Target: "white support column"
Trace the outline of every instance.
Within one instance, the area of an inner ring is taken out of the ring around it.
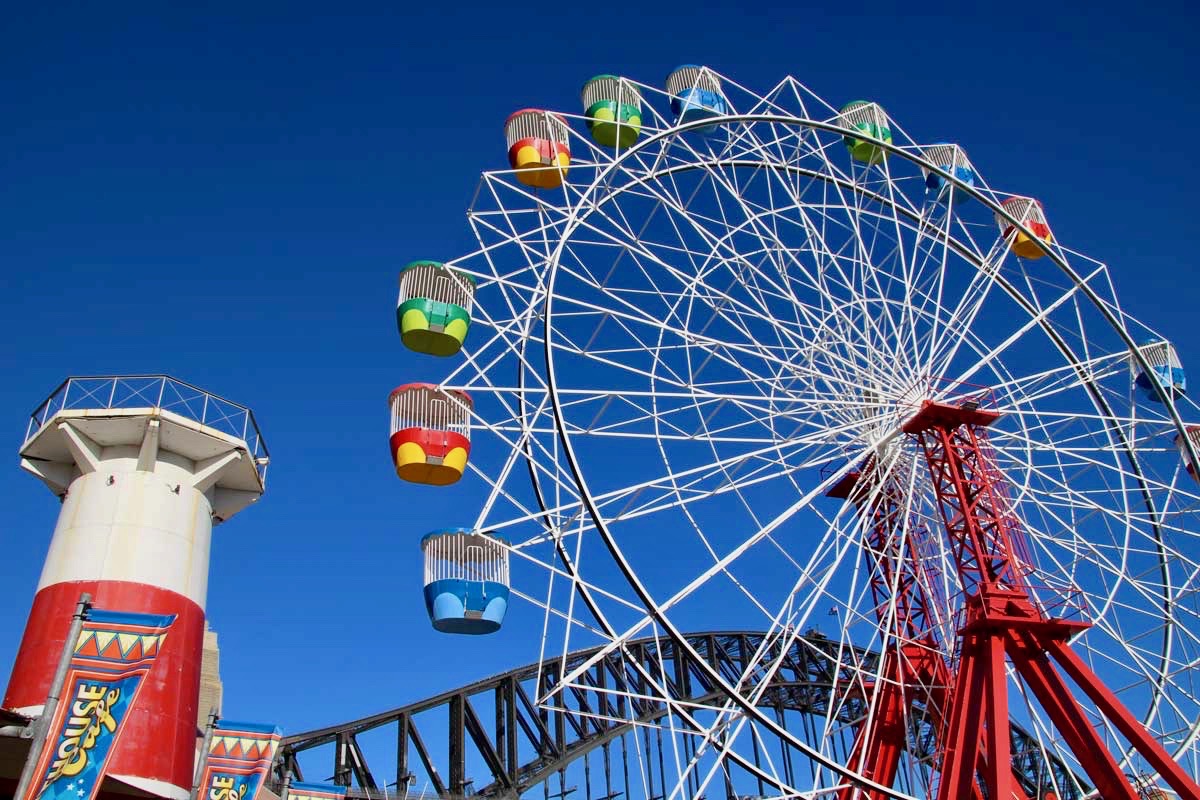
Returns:
[[[74,464],[68,463],[37,460],[22,457],[20,465],[23,469],[37,477],[57,496],[61,497],[66,493],[74,474]]]
[[[242,457],[241,451],[234,450],[229,452],[196,462],[196,468],[192,482],[193,488],[200,492],[205,492],[219,481],[225,472],[240,461]]]
[[[153,472],[158,455],[160,420],[156,418],[152,418],[147,421],[146,430],[140,447],[136,470],[144,472]]]
[[[92,473],[99,469],[101,462],[101,447],[86,436],[77,431],[68,422],[60,422],[57,427],[63,435],[63,440],[74,458],[74,466],[84,475]]]

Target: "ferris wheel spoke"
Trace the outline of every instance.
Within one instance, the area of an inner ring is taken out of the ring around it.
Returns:
[[[1080,286],[1072,286],[1049,303],[1040,305],[1037,312],[1005,339],[976,361],[967,369],[956,377],[956,383],[967,383],[975,375],[1034,329],[1046,325],[1049,317],[1061,307],[1076,299]],[[1102,270],[1098,269],[1085,278],[1085,282],[1101,274]]]
[[[713,298],[721,298],[720,303],[715,305],[714,312],[719,312],[722,306],[730,305],[733,312],[743,319],[753,319],[761,314],[760,310],[750,306],[737,306],[738,300],[729,294],[729,289],[737,285],[736,275],[732,282],[709,293]],[[700,273],[695,280],[684,275],[675,273],[675,277],[681,282],[681,290],[695,294],[703,284],[701,280],[704,273]],[[755,338],[742,326],[738,323],[738,327],[747,341],[754,342]],[[710,321],[717,319],[715,314]],[[731,320],[736,324],[736,320]]]
[[[647,325],[671,327],[670,319],[664,320],[649,313],[642,307],[645,300],[655,296],[665,300],[670,295],[666,295],[660,281],[649,280],[648,285],[655,287],[653,293],[645,292],[629,297],[609,286],[599,284],[585,271],[575,270],[574,265],[567,265],[567,274],[600,293],[599,297],[604,299],[607,304],[619,308],[608,308],[598,305],[596,301],[585,303],[580,299],[580,305],[600,314],[600,321],[606,321],[609,315],[619,314],[632,321],[640,321]],[[668,270],[667,273],[680,281],[682,285],[687,286],[691,279],[673,270]],[[645,253],[652,263],[662,261],[649,253]],[[664,302],[665,310],[670,311],[670,303]],[[750,313],[753,309],[743,308],[742,313]]]
[[[741,491],[755,486],[785,479],[796,469],[765,453],[757,456],[735,457],[708,464],[702,469],[692,468],[670,473],[645,483],[605,495],[599,495],[595,503],[600,509],[624,501],[614,515],[625,520],[631,520],[670,509],[695,505],[723,495],[736,495]],[[755,464],[753,468],[738,475],[738,468],[746,464]],[[681,481],[680,477],[688,477],[688,481]]]
[[[929,375],[943,377],[950,371],[952,363],[962,347],[972,338],[968,332],[976,327],[978,316],[984,309],[996,286],[996,282],[981,271],[977,271],[973,276],[967,288],[962,294],[958,305],[947,314],[942,326],[941,346],[931,352]]]
[[[770,209],[753,206],[741,201],[741,196],[735,191],[731,192],[728,180],[710,166],[705,165],[704,169],[709,172],[718,188],[724,188],[726,192],[716,192],[715,197],[719,204],[731,194],[745,221],[733,226],[726,220],[716,220],[717,223],[725,222],[733,235],[740,230],[749,231],[749,235],[756,236],[759,250],[769,250],[775,248],[783,248],[783,244],[759,220],[766,218],[777,222],[778,214],[771,213]],[[715,234],[707,234],[708,247],[721,246]],[[729,255],[739,258],[743,249],[729,250]],[[701,224],[699,232],[703,235],[706,227]],[[683,213],[687,209],[676,206],[678,212]],[[728,245],[722,245],[722,251],[728,249]],[[693,224],[696,224],[696,218],[692,217]],[[710,225],[715,221],[709,220]]]
[[[670,598],[662,604],[661,608],[664,612],[685,599],[708,581],[725,570],[742,555],[761,541],[769,537],[824,490],[826,484],[830,484],[840,477],[840,473],[834,473],[825,483],[798,500],[774,519],[761,526],[747,537],[739,547],[719,558],[699,576],[686,586],[681,588]],[[636,637],[650,623],[647,619],[624,631],[619,638],[608,646],[609,650],[621,643]],[[831,530],[822,541],[824,546],[832,546],[840,538]],[[839,561],[845,554],[845,549],[837,555]],[[623,514],[617,519],[624,519],[627,517]],[[848,544],[842,543],[842,548],[847,548]],[[603,651],[596,658],[604,657]],[[581,665],[580,670],[587,668]]]
[[[659,604],[659,612],[665,613],[688,598],[715,577],[726,574],[731,565],[759,543],[770,537],[820,494],[814,491],[805,495],[774,518],[750,533],[740,545],[719,558],[692,581]],[[786,604],[790,606],[791,600],[803,587],[811,591],[809,603],[797,624],[806,621],[813,605],[823,594],[821,587],[830,579],[851,545],[847,542],[841,542],[841,548],[833,562],[819,569],[814,566],[812,571],[802,570]],[[821,565],[820,553],[838,541],[836,536],[831,530],[816,546],[814,552],[814,565]],[[627,629],[623,638],[635,637],[640,631],[641,627]],[[758,604],[760,612],[771,618],[772,614],[762,604]],[[776,615],[772,622],[772,628],[779,623]],[[813,580],[818,573],[821,578]]]
[[[1007,415],[1026,413],[1035,417],[1040,414],[1054,416],[1059,413],[1051,409],[1039,410],[1039,406],[1044,405],[1054,397],[1100,386],[1106,381],[1128,374],[1125,354],[1098,355],[1087,361],[1072,362],[1066,365],[1039,372],[1030,372],[1019,375],[1007,375],[1004,379],[991,382],[989,386],[1003,404],[999,408]],[[1136,424],[1137,418],[1132,415],[1125,421]],[[1102,412],[1093,412],[1103,418]]]
[[[893,304],[888,301],[890,293],[882,281],[891,279],[888,271],[888,263],[901,253],[898,241],[880,252],[876,252],[881,231],[881,218],[863,206],[857,194],[852,194],[848,201],[845,187],[837,185],[834,190],[852,212],[849,216],[850,232],[849,242],[855,244],[855,251],[847,256],[852,269],[850,284],[852,296],[856,298],[858,316],[866,330],[863,336],[871,352],[884,354],[883,358],[897,365],[915,362],[913,356],[903,357],[902,350],[913,342],[914,332],[898,322],[893,313]],[[899,282],[905,280],[903,263]],[[870,287],[865,293],[859,289],[864,285]]]
[[[1158,514],[1154,511],[1138,512],[1127,504],[1114,509],[1100,503],[1100,497],[1140,497],[1145,488],[1146,480],[1144,475],[1127,470],[1113,456],[1122,452],[1107,445],[1069,448],[1055,454],[1070,457],[1054,464],[1038,463],[1019,454],[1025,452],[1045,450],[1045,440],[1026,438],[1017,433],[998,432],[999,436],[1007,445],[1002,452],[1006,460],[1010,460],[1018,472],[1023,472],[1038,483],[1037,492],[1046,492],[1047,505],[1058,503],[1071,508],[1088,508],[1113,514],[1114,523],[1126,527],[1128,522],[1141,520],[1148,524],[1159,524]],[[1081,488],[1089,485],[1079,479],[1088,473],[1100,475],[1109,480],[1121,480],[1120,484],[1109,483],[1099,488]],[[1030,502],[1042,502],[1036,492],[1030,492],[1023,497]],[[1082,441],[1092,441],[1095,433],[1088,433]],[[1091,456],[1094,451],[1108,458]],[[1063,423],[1073,423],[1077,420],[1062,420]],[[1166,488],[1149,484],[1152,489]]]
[[[724,480],[717,485],[705,487],[700,482],[707,479],[710,473],[726,476],[728,464],[741,459],[731,459],[724,465],[707,465],[621,488],[595,498],[596,505],[603,510],[621,503],[620,508],[613,512],[619,518],[629,520],[688,504],[701,503],[714,496],[737,491],[748,486],[779,479],[772,461],[765,462],[763,467],[734,482]],[[533,520],[544,514],[553,517],[568,515],[576,518],[579,514],[579,503],[572,501],[566,505],[547,508],[543,511],[529,510],[524,516],[505,523],[492,523],[492,527],[501,530],[506,526]],[[515,550],[545,541],[545,537],[533,537],[524,543],[512,546]],[[685,478],[691,479],[694,488],[690,490],[680,481]]]
[[[782,369],[790,365],[783,354],[775,354],[758,346],[715,339],[689,333],[687,337],[688,345],[694,347],[701,346],[707,348],[712,357],[720,359],[725,366],[743,372],[746,380],[755,383],[759,382],[759,375],[749,371],[751,364],[767,363],[774,369]],[[621,352],[654,349],[648,335],[652,333],[675,336],[677,330],[659,320],[646,317],[627,307],[620,310],[604,309],[589,302],[577,302],[570,305],[602,315],[602,319],[613,320],[630,339],[632,344]],[[556,339],[551,342],[551,346],[568,354],[591,358],[593,354],[584,349],[584,345],[562,338],[563,334],[556,334]],[[642,370],[618,359],[594,359],[602,362],[607,366],[628,371],[635,374],[644,374]],[[639,335],[635,326],[645,329],[647,336]],[[676,384],[682,386],[687,384],[677,377]]]
[[[529,194],[525,189],[513,184],[510,175],[484,177],[495,211],[475,211],[469,217],[472,225],[476,226],[477,238],[483,241],[484,237],[479,235],[481,230],[489,230],[500,241],[487,248],[489,252],[500,250],[502,245],[507,245],[502,252],[507,254],[509,246],[516,245],[519,252],[528,258],[530,264],[542,262],[546,256],[551,235],[560,230],[565,219],[561,209]],[[515,208],[513,203],[504,203],[503,196],[510,196],[533,201],[528,207]],[[534,220],[530,225],[521,225],[524,220]]]
[[[945,299],[946,279],[950,271],[951,239],[950,222],[955,216],[946,213],[933,241],[921,236],[910,236],[912,254],[908,262],[913,265],[911,272],[903,276],[902,284],[905,290],[906,323],[910,326],[913,339],[913,359],[927,373],[931,371],[933,359],[944,334],[942,329],[947,320],[934,310],[941,309]],[[922,336],[920,331],[922,321],[928,319],[928,331]]]
[[[787,660],[787,654],[799,635],[799,626],[795,624],[780,625],[778,616],[773,624],[764,635],[758,653],[749,660],[750,665],[736,681],[735,686],[739,691],[748,692],[748,696],[754,703],[759,701],[777,672]],[[621,647],[641,632],[644,626],[636,626],[627,630],[602,650],[564,679],[569,682],[576,679],[608,653]],[[727,700],[724,705],[716,709],[718,715],[711,729],[723,727],[727,723],[729,714],[736,714],[732,705]],[[771,660],[764,659],[763,654],[768,652],[779,653],[778,658],[772,656]],[[844,556],[850,545],[844,542],[839,558]]]
[[[904,237],[901,231],[902,222],[898,215],[888,215],[889,220],[878,214],[864,214],[865,199],[858,193],[854,193],[849,207],[854,209],[855,242],[861,242],[857,259],[862,275],[858,283],[869,288],[862,293],[862,297],[887,297],[891,294],[880,281],[881,267],[896,257],[899,261],[901,281],[912,280],[913,276],[902,245]],[[888,333],[878,337],[884,342],[891,341],[894,349],[890,354],[893,359],[901,360],[900,349],[911,342],[911,337],[915,336],[916,327],[900,325],[891,316],[891,304],[879,304],[886,316]],[[896,237],[891,238],[891,231],[883,232],[885,222],[891,223]],[[891,184],[886,182],[885,187],[893,203],[895,199]],[[869,244],[864,234],[869,229],[871,236]],[[838,185],[838,191],[844,195],[846,190]],[[881,236],[887,245],[880,245]]]

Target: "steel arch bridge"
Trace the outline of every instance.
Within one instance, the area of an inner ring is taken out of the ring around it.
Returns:
[[[286,773],[294,780],[329,780],[347,787],[350,799],[381,800],[395,796],[517,798],[541,784],[545,798],[563,798],[578,792],[584,800],[612,800],[623,797],[664,798],[664,788],[674,784],[660,730],[647,725],[668,716],[668,705],[653,697],[644,675],[662,676],[673,697],[703,703],[720,697],[700,671],[669,640],[649,638],[634,641],[598,660],[564,691],[555,691],[555,679],[587,661],[600,647],[569,653],[563,662],[534,663],[417,702],[357,720],[284,737],[274,781],[277,789]],[[810,632],[794,640],[762,696],[761,706],[773,710],[778,721],[810,738],[816,734],[811,715],[827,714],[832,694],[854,684],[844,665],[856,661],[867,672],[876,669],[880,654]],[[1012,726],[1012,770],[1031,799],[1055,791],[1062,800],[1078,800],[1083,781],[1058,759],[1047,759],[1034,736],[1014,722]],[[762,664],[763,632],[724,631],[688,634],[688,641],[708,664],[735,683],[757,656]],[[908,755],[931,771],[935,737],[924,708],[912,707]],[[757,767],[768,760],[783,780],[794,786],[795,771],[809,768],[805,759],[782,746],[774,754],[754,736],[750,758]],[[734,788],[757,784],[757,796],[771,795],[776,788],[759,775],[737,776],[737,766],[727,759],[723,770],[726,800],[746,798]],[[839,703],[843,756],[849,758],[856,726],[866,714],[866,703],[852,697]],[[687,800],[703,799],[698,776],[692,773],[685,788]],[[468,766],[487,770],[483,778],[468,776]],[[631,784],[631,759],[639,774]],[[770,659],[779,654],[777,641]]]

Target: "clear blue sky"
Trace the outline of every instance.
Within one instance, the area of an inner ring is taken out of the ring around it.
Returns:
[[[228,717],[277,722],[290,733],[405,703],[533,659],[540,612],[517,603],[515,623],[493,638],[452,638],[431,631],[420,598],[419,537],[433,527],[459,523],[452,492],[432,492],[398,482],[387,463],[387,391],[415,377],[393,323],[396,272],[409,259],[459,256],[474,245],[463,215],[482,170],[504,166],[503,120],[514,109],[532,105],[577,110],[579,84],[595,73],[616,72],[657,84],[678,62],[703,63],[763,91],[791,72],[830,102],[875,98],[917,139],[960,141],[994,188],[1041,197],[1059,240],[1110,264],[1125,307],[1175,341],[1184,359],[1200,368],[1200,344],[1194,327],[1200,230],[1196,220],[1197,12],[1189,3],[992,4],[968,15],[929,3],[800,6],[747,3],[727,6],[588,3],[211,4],[192,10],[148,5],[51,4],[8,11],[0,54],[0,270],[1,417],[12,457],[1,474],[0,673],[8,675],[59,505],[15,460],[28,412],[67,375],[166,372],[254,408],[274,458],[265,500],[215,531],[208,607],[220,635]]]

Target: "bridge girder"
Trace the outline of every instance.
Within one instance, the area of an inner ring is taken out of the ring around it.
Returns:
[[[428,787],[440,798],[466,797],[513,798],[544,782],[546,798],[569,794],[565,782],[568,765],[584,758],[587,800],[613,800],[625,791],[614,791],[611,746],[620,742],[622,766],[628,772],[627,736],[642,731],[644,762],[654,761],[648,724],[664,719],[672,710],[646,684],[644,674],[659,675],[673,698],[700,705],[721,700],[702,672],[678,655],[670,640],[637,639],[597,660],[567,687],[554,680],[589,661],[601,648],[582,650],[545,664],[533,663],[429,698],[360,719],[283,738],[277,783],[288,769],[296,780],[304,780],[299,755],[333,745],[332,782],[349,787],[348,797],[375,800],[395,794],[413,796],[408,789],[423,772]],[[760,706],[774,709],[780,721],[788,712],[825,717],[836,690],[845,690],[878,666],[879,654],[812,633],[795,639],[763,694]],[[1013,772],[1032,798],[1052,787],[1063,800],[1075,800],[1078,780],[1060,760],[1047,761],[1036,739],[1014,723],[1012,727]],[[735,684],[764,645],[763,632],[723,631],[692,634],[687,638],[706,662]],[[359,738],[395,725],[394,770],[382,786]],[[918,707],[911,716],[910,757],[932,770],[934,737]],[[840,698],[834,720],[849,734],[866,713],[865,700],[851,696]],[[589,760],[598,749],[603,757],[602,793],[593,794]],[[488,773],[485,783],[467,776],[469,744]],[[659,739],[659,784],[654,784],[654,763],[650,763],[647,796],[656,797],[666,780]],[[780,752],[779,776],[787,783],[794,781],[792,753]],[[418,723],[445,737],[446,747],[431,751]],[[688,797],[696,797],[700,778],[689,777]],[[727,796],[736,794],[727,765],[724,779]],[[768,794],[769,785],[758,777],[758,795]],[[428,724],[417,718],[445,718],[446,724]],[[559,793],[550,793],[549,782],[558,776]],[[767,644],[769,657],[779,655],[778,644]],[[754,764],[760,760],[758,741],[753,742]],[[629,665],[635,659],[647,669],[639,671]]]

